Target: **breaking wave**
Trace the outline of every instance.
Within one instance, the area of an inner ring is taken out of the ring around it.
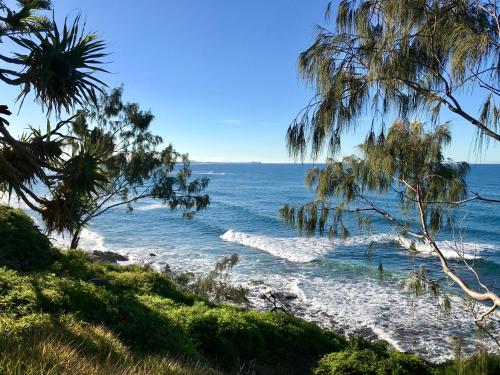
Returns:
[[[227,230],[220,238],[225,241],[236,243],[241,245],[258,249],[267,252],[272,255],[278,257],[294,262],[305,263],[319,258],[332,251],[338,246],[344,246],[367,245],[374,242],[380,243],[394,241],[394,236],[387,234],[381,234],[366,236],[355,236],[345,239],[314,238],[308,237],[274,237],[262,235],[248,234],[231,230]]]
[[[490,252],[499,250],[499,248],[492,244],[477,243],[471,242],[463,242],[443,241],[437,241],[436,243],[445,257],[449,259],[478,259],[484,256],[484,252]],[[409,249],[412,243],[413,242],[416,250],[418,254],[427,255],[435,255],[429,243],[418,241],[413,241],[409,238],[398,236],[396,239],[399,244],[405,248]]]
[[[221,175],[221,176],[230,174],[232,173],[220,172],[209,171],[207,172],[197,171],[193,171],[192,174],[195,175]]]
[[[344,247],[364,245],[368,246],[372,243],[384,243],[395,242],[407,249],[409,249],[413,240],[392,234],[380,234],[353,236],[346,239],[333,238],[335,239],[308,237],[275,237],[263,235],[245,233],[232,230],[227,230],[220,238],[225,241],[234,243],[264,251],[274,256],[294,262],[301,263],[305,263],[310,262],[323,256],[339,247]],[[456,244],[450,241],[438,241],[438,245],[444,256],[450,259],[477,259],[483,256],[480,253],[490,252],[499,250],[496,246],[491,244],[471,243],[465,242]],[[432,249],[429,244],[417,241],[414,241],[415,247],[419,255],[434,255]]]

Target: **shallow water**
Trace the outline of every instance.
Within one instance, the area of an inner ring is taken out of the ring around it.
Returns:
[[[210,209],[197,215],[189,221],[155,201],[144,201],[136,205],[132,214],[120,208],[98,218],[82,236],[81,246],[89,250],[108,249],[129,255],[131,261],[152,263],[160,269],[168,263],[173,270],[208,271],[219,257],[235,253],[240,254],[240,262],[233,272],[234,281],[250,287],[253,303],[263,307],[259,294],[270,289],[293,292],[298,295],[299,314],[324,326],[340,328],[348,333],[369,330],[401,350],[415,352],[430,360],[442,361],[452,356],[453,336],[463,336],[465,351],[473,351],[480,345],[496,348],[490,340],[479,335],[470,315],[466,313],[458,290],[445,282],[445,287],[458,295],[452,298],[452,312],[446,316],[438,307],[439,300],[427,296],[416,299],[399,289],[400,282],[409,272],[423,265],[432,273],[440,275],[437,261],[424,244],[417,245],[418,255],[408,253],[409,243],[378,218],[374,218],[372,233],[360,233],[352,222],[352,236],[346,240],[299,236],[296,231],[283,225],[276,212],[285,203],[296,205],[312,199],[315,195],[303,185],[304,173],[309,166],[276,164],[193,164],[196,177],[210,177],[209,192],[212,202]],[[474,263],[483,279],[489,285],[500,284],[500,206],[475,202],[454,212],[459,227],[464,230],[460,248],[467,260]],[[471,190],[492,198],[500,199],[500,165],[473,166],[469,180]],[[454,267],[460,267],[458,256],[452,247],[453,233],[444,228],[439,235],[440,244]],[[398,202],[394,196],[378,197],[380,206],[397,213]],[[500,318],[497,312],[491,319],[499,329]],[[381,262],[385,272],[382,279],[377,269]],[[370,244],[374,253],[368,258],[365,253]],[[151,251],[158,256],[149,257]],[[458,239],[458,226],[455,232]]]

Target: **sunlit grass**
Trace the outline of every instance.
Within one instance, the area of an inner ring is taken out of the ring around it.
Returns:
[[[0,344],[0,373],[7,375],[72,374],[72,375],[123,374],[145,375],[162,374],[188,375],[193,374],[218,374],[215,370],[194,361],[184,360],[166,355],[136,355],[114,334],[104,326],[80,322],[71,317],[64,317],[58,321],[45,320],[45,324],[31,329],[18,335],[14,334],[1,335]]]

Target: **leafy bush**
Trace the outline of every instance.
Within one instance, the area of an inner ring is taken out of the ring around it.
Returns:
[[[233,254],[233,255],[225,257],[218,261],[213,269],[205,277],[197,277],[191,287],[193,292],[197,295],[216,302],[227,301],[233,302],[239,304],[244,304],[248,302],[247,298],[248,290],[240,286],[236,287],[231,285],[229,271],[239,262],[239,258],[237,254]]]
[[[25,271],[38,270],[47,266],[53,262],[58,252],[51,248],[49,240],[39,230],[35,225],[32,219],[22,211],[5,205],[0,205],[0,266],[6,266],[10,268]]]
[[[145,296],[140,299],[144,304],[171,321],[178,322],[202,353],[225,367],[232,365],[238,360],[245,362],[255,359],[269,363],[290,361],[297,357],[307,360],[316,360],[322,353],[339,350],[345,346],[345,341],[341,336],[321,330],[318,326],[295,318],[285,314],[261,313],[254,311],[243,311],[233,306],[223,306],[211,307],[201,300],[192,306],[173,305],[164,299],[149,296]]]
[[[309,370],[322,354],[338,350],[345,346],[344,339],[334,334],[323,331],[315,325],[284,314],[264,313],[243,310],[236,307],[218,305],[177,289],[169,277],[138,266],[117,266],[92,263],[88,257],[78,251],[60,252],[56,261],[43,272],[24,274],[4,268],[0,270],[0,311],[5,332],[18,331],[27,332],[30,328],[45,324],[46,318],[56,319],[69,314],[82,323],[105,326],[135,352],[162,355],[168,353],[187,357],[197,361],[207,359],[217,365],[229,370],[244,363],[256,362],[262,366],[272,366],[278,362],[283,369],[290,367],[297,373],[304,372],[296,369],[297,358]],[[100,279],[100,285],[96,285],[91,280]]]
[[[432,374],[432,368],[427,365],[415,355],[402,353],[389,349],[385,344],[379,343],[371,343],[365,340],[358,338],[354,338],[351,342],[347,350],[336,353],[331,353],[325,356],[319,361],[318,365],[314,370],[315,375],[395,375]]]
[[[479,375],[500,374],[500,355],[490,354],[483,350],[479,350],[476,354],[467,357],[459,358],[453,361],[440,365],[435,373],[445,375]]]

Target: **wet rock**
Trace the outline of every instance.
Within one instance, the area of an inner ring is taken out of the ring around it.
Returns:
[[[289,301],[297,299],[298,297],[296,294],[287,292],[271,292],[270,294],[272,297],[282,301]]]
[[[93,252],[89,254],[90,258],[95,262],[100,262],[116,264],[119,261],[128,261],[128,257],[122,255],[111,251],[104,251],[94,250]]]
[[[151,257],[155,257],[158,256],[154,253],[149,253],[149,256]]]

